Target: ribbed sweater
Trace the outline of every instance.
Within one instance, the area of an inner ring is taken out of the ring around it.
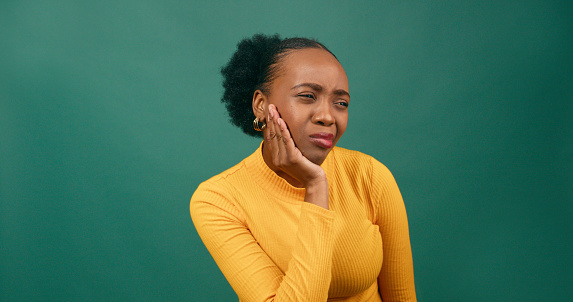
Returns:
[[[333,148],[321,166],[325,170],[329,186],[329,210],[304,202],[305,189],[294,187],[271,170],[264,161],[260,146],[254,153],[235,166],[200,184],[191,199],[190,210],[194,224],[203,242],[241,301],[393,301],[416,301],[411,251],[405,207],[398,187],[390,171],[375,159],[362,153],[337,147]]]

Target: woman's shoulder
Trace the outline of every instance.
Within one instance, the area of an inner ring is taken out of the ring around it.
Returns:
[[[242,160],[242,161],[231,167],[215,175],[204,181],[204,183],[214,184],[224,182],[229,179],[235,177],[237,177],[245,167],[245,163],[243,162],[246,160]]]
[[[245,174],[244,169],[245,165],[243,160],[234,166],[200,183],[190,199],[190,211],[194,222],[212,216],[218,217],[222,213],[227,213],[238,219],[243,216],[240,208],[236,205],[237,187],[237,183],[240,183],[241,174]]]
[[[245,159],[235,165],[219,173],[200,183],[195,193],[202,191],[216,192],[220,193],[228,191],[238,179],[244,177],[245,163]]]

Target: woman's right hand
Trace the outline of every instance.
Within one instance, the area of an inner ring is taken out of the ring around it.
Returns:
[[[320,166],[307,159],[296,146],[286,124],[279,114],[277,108],[271,104],[268,107],[269,113],[267,120],[267,126],[264,132],[265,142],[268,146],[268,150],[271,156],[273,165],[289,176],[300,182],[301,186],[306,189],[306,196],[305,201],[318,205],[324,208],[328,209],[328,184],[325,172]]]

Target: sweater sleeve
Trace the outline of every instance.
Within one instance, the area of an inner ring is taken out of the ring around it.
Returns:
[[[330,284],[333,243],[332,225],[334,218],[333,212],[308,203],[302,203],[297,236],[287,270],[284,274],[261,248],[249,230],[242,213],[235,206],[228,194],[215,187],[202,183],[191,198],[190,209],[192,219],[200,237],[241,301],[326,301]]]
[[[381,163],[372,158],[372,184],[371,184],[373,203],[376,210],[376,223],[379,227],[382,236],[383,252],[383,262],[381,271],[378,278],[379,290],[382,298],[384,302],[397,301],[416,301],[416,297],[414,279],[413,264],[406,211],[403,199],[393,176],[389,170]]]

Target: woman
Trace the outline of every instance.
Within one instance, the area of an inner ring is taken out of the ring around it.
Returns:
[[[201,238],[241,301],[326,301],[330,299],[343,301],[416,301],[413,269],[406,214],[402,198],[395,181],[386,167],[371,157],[358,152],[334,147],[346,129],[350,99],[347,76],[337,58],[319,42],[303,38],[281,39],[277,36],[256,35],[240,42],[234,55],[222,70],[225,92],[223,98],[233,122],[247,134],[264,136],[263,142],[254,153],[230,169],[202,183],[192,197],[190,207],[192,219]]]

